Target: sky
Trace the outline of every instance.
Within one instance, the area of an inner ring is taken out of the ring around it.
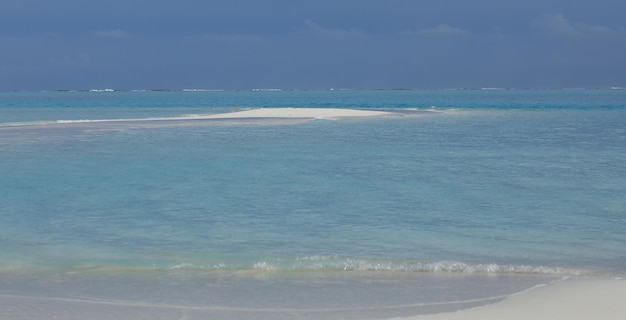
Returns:
[[[346,88],[469,88],[502,87],[509,88],[626,87],[626,1],[620,0],[456,0],[108,0],[1,0],[0,5],[0,91],[20,90],[111,89],[240,89],[263,88],[304,89]]]

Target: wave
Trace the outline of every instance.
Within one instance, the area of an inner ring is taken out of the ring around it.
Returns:
[[[170,271],[193,272],[221,271],[226,272],[299,272],[316,273],[339,272],[368,272],[397,273],[468,274],[521,275],[570,276],[585,276],[599,273],[591,270],[554,266],[516,264],[472,263],[451,260],[433,261],[400,260],[371,259],[316,255],[303,257],[289,258],[266,257],[262,258],[244,257],[215,257],[202,260],[188,259],[155,260],[115,259],[109,262],[103,261],[75,260],[71,266],[66,263],[57,264],[60,261],[39,261],[35,264],[13,262],[8,264],[0,265],[0,271],[40,269],[56,270],[60,268],[67,272],[81,271],[104,272]]]
[[[310,256],[291,259],[276,258],[253,261],[246,265],[223,262],[207,265],[185,262],[167,266],[154,268],[172,270],[243,270],[277,272],[285,271],[304,272],[330,272],[334,271],[357,272],[409,272],[479,274],[477,273],[497,274],[560,275],[585,275],[591,273],[587,270],[548,266],[518,265],[511,264],[479,263],[475,264],[448,260],[432,262],[422,261],[400,261],[345,258],[336,256]]]
[[[106,89],[93,89],[87,90],[90,92],[115,92],[116,90],[108,88],[104,88]]]

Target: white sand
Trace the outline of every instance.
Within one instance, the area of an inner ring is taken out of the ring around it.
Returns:
[[[334,120],[334,119],[358,117],[374,117],[398,115],[398,114],[391,112],[367,110],[348,109],[328,108],[260,108],[249,110],[229,113],[210,115],[202,117],[206,119],[226,119],[249,118],[302,118],[325,119]]]
[[[626,280],[603,280],[581,279],[570,279],[535,288],[511,296],[500,302],[495,304],[456,312],[408,318],[402,318],[408,320],[494,320],[498,319],[517,320],[584,320],[596,319],[609,320],[621,320],[626,319]]]

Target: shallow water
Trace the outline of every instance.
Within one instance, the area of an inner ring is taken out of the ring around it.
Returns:
[[[498,296],[568,275],[623,275],[626,270],[626,201],[623,196],[626,185],[626,91],[620,90],[404,91],[188,92],[64,92],[0,94],[0,234],[1,302],[16,314],[40,304],[42,311],[98,313],[104,318],[117,312],[164,318],[181,313],[180,303],[190,303],[189,316],[201,318],[205,312],[218,312],[220,319],[274,307],[287,309],[267,317],[362,318],[363,305],[408,306],[392,312],[414,314],[462,305],[421,305],[434,298],[444,302]],[[277,106],[382,109],[420,116],[330,121],[259,119],[206,121],[179,117],[217,113],[245,108]],[[235,300],[234,308],[249,307],[255,310],[216,310]],[[391,314],[387,306],[378,313],[368,310],[372,317]],[[171,304],[172,308],[152,305]]]
[[[303,272],[281,273],[264,271],[250,272],[231,272],[219,271],[186,273],[155,271],[138,274],[123,272],[95,273],[90,272],[48,275],[15,275],[2,277],[0,299],[0,316],[13,319],[28,318],[48,318],[53,315],[63,319],[76,319],[87,317],[96,319],[131,318],[149,318],[172,319],[182,317],[189,319],[217,318],[224,319],[239,319],[249,317],[257,319],[374,319],[441,312],[501,301],[505,296],[554,279],[546,276],[438,274],[430,273],[324,272],[320,273]]]

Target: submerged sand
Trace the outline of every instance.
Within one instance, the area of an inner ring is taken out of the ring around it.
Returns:
[[[454,312],[407,318],[396,318],[395,320],[494,320],[498,319],[517,320],[581,320],[596,319],[611,320],[626,319],[626,280],[570,279],[530,289],[520,293],[512,295],[500,302],[490,305]]]

